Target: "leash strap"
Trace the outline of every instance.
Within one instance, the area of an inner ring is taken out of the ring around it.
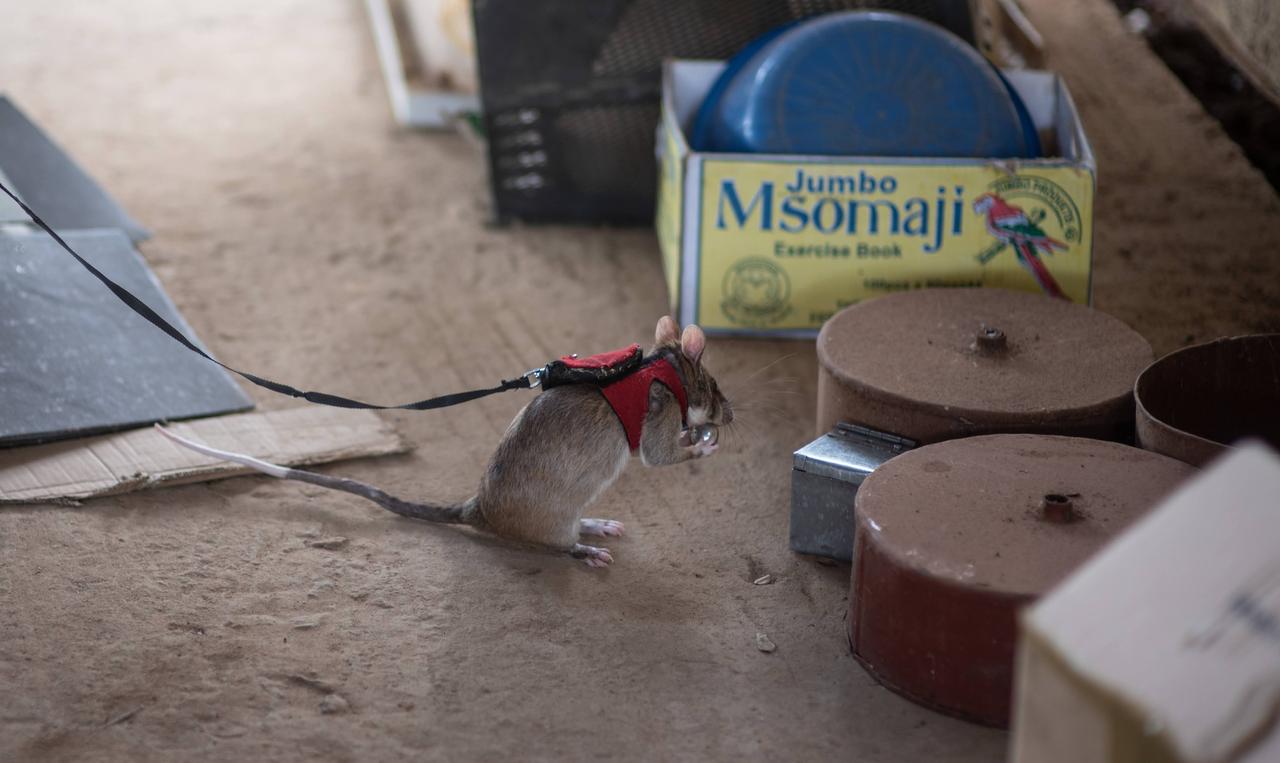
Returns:
[[[542,380],[543,369],[532,371],[516,379],[504,380],[495,387],[445,395],[400,405],[377,405],[323,392],[306,391],[233,368],[212,357],[191,341],[176,328],[133,294],[101,272],[77,253],[38,215],[1,182],[0,187],[35,223],[128,307],[188,349],[223,368],[244,378],[256,385],[281,394],[318,404],[341,408],[387,410],[391,409],[426,410],[448,407],[512,389],[529,389]]]

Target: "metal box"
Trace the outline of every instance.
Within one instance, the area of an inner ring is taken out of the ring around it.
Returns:
[[[854,499],[860,485],[873,470],[895,456],[916,446],[911,440],[859,426],[841,422],[833,430],[794,452],[790,528],[790,545],[793,551],[848,561],[852,559],[854,527]]]

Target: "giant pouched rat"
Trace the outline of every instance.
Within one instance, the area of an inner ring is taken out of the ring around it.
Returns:
[[[414,503],[401,500],[365,483],[280,466],[199,445],[160,428],[168,438],[207,455],[244,464],[275,477],[306,482],[363,496],[399,515],[428,521],[471,525],[509,540],[542,546],[583,559],[589,566],[604,567],[613,561],[608,549],[579,543],[580,535],[621,536],[624,525],[613,520],[582,518],[583,511],[618,478],[632,453],[632,443],[646,466],[672,464],[713,453],[717,449],[718,427],[733,422],[733,409],[701,362],[706,340],[701,328],[691,325],[682,331],[669,315],[657,321],[656,346],[645,362],[668,361],[682,390],[673,390],[659,379],[648,384],[648,404],[636,439],[628,432],[600,387],[590,384],[569,384],[544,390],[516,415],[495,451],[474,497],[457,504]]]

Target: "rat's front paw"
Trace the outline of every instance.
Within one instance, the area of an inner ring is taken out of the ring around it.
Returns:
[[[688,449],[692,457],[704,457],[712,454],[718,449],[718,426],[707,424],[685,429],[680,438],[680,444]]]
[[[704,457],[712,455],[718,448],[718,444],[707,444],[699,442],[688,447],[688,451],[691,453],[691,457],[696,458]]]

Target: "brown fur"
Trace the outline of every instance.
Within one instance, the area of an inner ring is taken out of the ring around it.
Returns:
[[[624,429],[598,388],[571,384],[542,392],[516,416],[494,453],[476,496],[466,503],[461,519],[505,538],[540,545],[590,558],[596,550],[578,543],[584,510],[618,478],[631,456]],[[680,338],[674,321],[667,316],[657,324],[655,351],[672,362],[686,389],[690,424],[729,424],[733,411],[700,361],[706,341],[700,329],[691,325]],[[681,410],[673,392],[656,382],[650,388],[649,410],[643,427],[639,453],[646,466],[672,464],[712,452],[682,443]]]

